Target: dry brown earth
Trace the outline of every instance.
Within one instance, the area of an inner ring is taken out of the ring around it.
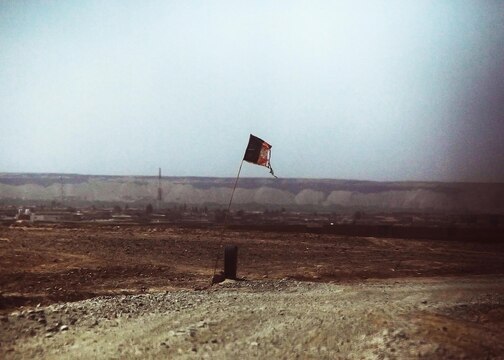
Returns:
[[[18,228],[0,228],[0,281],[2,312],[0,327],[0,354],[2,358],[237,358],[418,358],[504,358],[504,245],[500,243],[435,241],[365,238],[348,238],[332,235],[264,233],[149,227]],[[221,245],[233,243],[239,246],[239,275],[245,280],[208,287],[216,254],[221,252]]]

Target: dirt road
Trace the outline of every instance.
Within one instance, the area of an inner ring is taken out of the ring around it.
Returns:
[[[292,280],[227,282],[208,290],[200,291],[181,291],[97,298],[78,302],[55,305],[11,314],[2,321],[2,352],[5,359],[39,358],[44,359],[137,358],[224,359],[248,358],[323,359],[349,358],[354,359],[399,359],[412,358],[441,359],[454,358],[483,359],[504,357],[504,279],[496,277],[473,276],[465,279],[457,278],[371,281],[345,285],[298,282]]]

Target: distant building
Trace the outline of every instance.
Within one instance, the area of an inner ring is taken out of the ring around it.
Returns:
[[[38,211],[30,213],[30,220],[32,223],[39,222],[59,222],[74,221],[78,221],[82,220],[82,214],[78,212],[53,211]]]

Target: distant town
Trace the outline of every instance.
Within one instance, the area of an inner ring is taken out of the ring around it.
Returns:
[[[240,180],[232,206],[227,209],[234,182],[232,178],[176,177],[162,177],[160,168],[157,177],[127,177],[66,174],[20,174],[0,173],[0,224],[14,227],[50,227],[121,226],[145,225],[151,229],[170,226],[200,228],[229,228],[260,231],[326,233],[355,236],[449,240],[453,239],[483,241],[504,239],[504,184],[413,182],[381,182],[326,179],[281,179],[245,178]]]
[[[266,231],[280,231],[326,233],[333,233],[352,236],[367,236],[413,238],[424,238],[446,240],[453,238],[475,240],[481,239],[496,240],[504,236],[504,215],[496,214],[459,214],[408,212],[389,212],[385,213],[360,211],[348,212],[308,212],[288,210],[284,208],[257,210],[232,210],[228,213],[222,207],[190,206],[184,204],[158,208],[150,203],[143,207],[133,207],[128,205],[72,207],[54,201],[49,205],[27,205],[23,206],[5,205],[0,206],[0,223],[11,227],[34,226],[121,226],[144,225],[152,227],[169,226],[200,228],[226,226],[230,228]]]

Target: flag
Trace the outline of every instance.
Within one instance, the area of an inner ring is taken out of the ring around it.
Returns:
[[[249,142],[246,149],[243,160],[251,163],[266,167],[270,169],[270,173],[275,177],[273,170],[270,163],[271,155],[271,150],[272,146],[263,140],[251,134],[250,135]]]

